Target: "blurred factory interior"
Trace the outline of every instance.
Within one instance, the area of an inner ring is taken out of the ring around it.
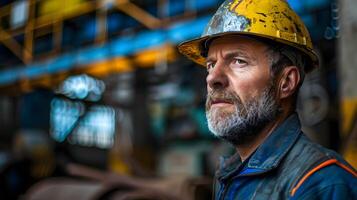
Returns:
[[[0,193],[1,199],[23,199],[42,196],[53,199],[93,199],[110,195],[132,195],[132,199],[143,197],[157,199],[167,195],[178,196],[184,199],[207,199],[211,198],[212,178],[219,156],[231,154],[233,148],[213,137],[207,127],[204,108],[206,91],[205,81],[206,71],[177,53],[176,46],[182,41],[200,36],[210,17],[223,1],[218,0],[22,0],[0,0]],[[357,0],[288,0],[292,8],[296,10],[308,27],[321,60],[321,67],[308,76],[300,92],[298,110],[305,131],[314,140],[341,153],[353,165],[357,167],[357,40]]]

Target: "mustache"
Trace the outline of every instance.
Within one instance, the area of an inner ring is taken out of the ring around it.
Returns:
[[[235,104],[237,103],[242,105],[242,101],[239,96],[234,93],[234,92],[227,90],[219,90],[215,89],[217,90],[212,90],[207,92],[206,103],[206,110],[209,110],[214,101],[224,101],[229,102]]]

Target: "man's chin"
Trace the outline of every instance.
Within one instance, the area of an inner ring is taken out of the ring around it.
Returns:
[[[248,142],[247,139],[249,138],[244,135],[246,134],[236,133],[222,132],[222,130],[219,130],[212,128],[210,129],[214,136],[224,141],[233,145],[234,146],[240,145]]]
[[[214,136],[220,139],[233,145],[234,146],[238,146],[243,144],[247,144],[254,140],[254,138],[258,135],[253,133],[256,133],[243,130],[234,130],[230,131],[211,127],[210,129]]]
[[[232,144],[232,145],[236,146],[249,143],[254,140],[255,137],[259,134],[262,129],[266,124],[266,122],[261,121],[261,123],[257,124],[242,123],[242,119],[238,117],[228,116],[224,117],[220,115],[219,116],[210,116],[208,123],[209,129],[216,137],[225,141]],[[235,121],[229,121],[233,119],[234,117]]]
[[[234,115],[235,110],[228,107],[227,108],[223,108],[211,107],[208,113],[211,117],[213,122],[219,123],[222,120],[226,120],[232,116],[233,115]]]

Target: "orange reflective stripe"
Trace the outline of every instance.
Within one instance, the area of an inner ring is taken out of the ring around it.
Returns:
[[[303,177],[291,191],[291,193],[290,191],[291,196],[295,196],[294,195],[301,185],[313,174],[317,171],[325,167],[330,165],[335,164],[339,166],[355,176],[356,177],[357,177],[357,173],[353,170],[351,169],[347,166],[339,162],[335,159],[330,159],[320,164],[311,170],[305,175]]]
[[[347,171],[352,174],[356,177],[357,177],[357,173],[353,170],[347,166],[339,162],[336,162],[336,164]]]

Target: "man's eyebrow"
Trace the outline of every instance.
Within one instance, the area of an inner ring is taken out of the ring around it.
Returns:
[[[225,59],[231,59],[237,56],[241,56],[245,57],[249,59],[251,58],[245,51],[239,50],[233,50],[231,51],[227,53],[226,52],[224,56],[222,57]],[[209,55],[206,59],[206,63],[215,62],[216,59],[211,56],[210,58]]]
[[[210,63],[215,61],[215,59],[211,57],[207,57],[206,59],[206,63]]]
[[[224,59],[229,59],[233,58],[237,56],[242,56],[247,58],[251,58],[250,57],[246,52],[239,50],[235,50],[230,52],[229,52],[224,55]]]

